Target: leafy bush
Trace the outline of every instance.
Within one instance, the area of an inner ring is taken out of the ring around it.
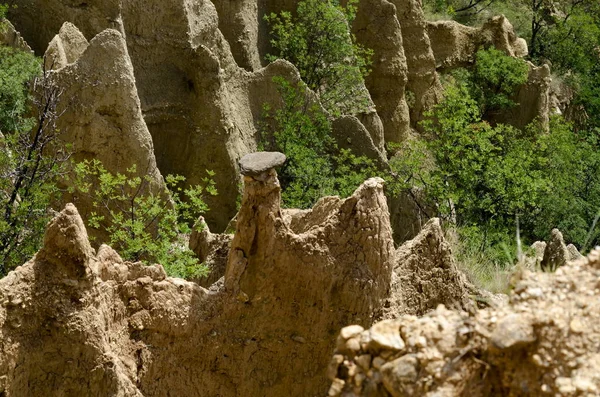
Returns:
[[[264,122],[261,145],[263,149],[280,151],[286,154],[288,160],[278,173],[282,188],[282,199],[284,206],[292,208],[309,208],[321,197],[328,195],[348,196],[366,179],[378,173],[373,161],[363,156],[356,156],[349,150],[340,150],[331,135],[332,126],[330,121],[317,104],[308,97],[308,92],[303,82],[292,84],[280,77],[275,78],[283,99],[283,107],[274,111],[266,106],[265,112],[268,122]]]
[[[31,97],[28,83],[41,74],[41,64],[40,60],[31,54],[14,48],[0,45],[0,131],[5,133],[14,131],[18,131],[32,128],[35,121],[26,117],[27,112],[30,108],[32,98]]]
[[[513,215],[535,203],[544,186],[540,181],[542,176],[540,170],[536,171],[535,140],[512,127],[503,125],[493,127],[480,119],[480,113],[476,101],[471,98],[465,85],[455,84],[446,88],[444,101],[435,107],[430,118],[422,124],[428,137],[425,143],[427,151],[431,153],[435,166],[428,170],[413,167],[419,162],[412,161],[412,169],[406,167],[402,159],[395,160],[395,167],[404,167],[403,173],[409,172],[412,180],[420,182],[429,195],[436,198],[439,214],[447,218],[455,211],[462,214],[463,220],[467,214],[473,223],[485,222],[503,213]]]
[[[303,80],[311,90],[317,93],[323,106],[333,115],[358,113],[365,110],[369,102],[368,92],[364,89],[363,78],[368,73],[372,51],[365,49],[356,43],[354,36],[350,34],[349,28],[356,15],[356,0],[350,0],[344,8],[335,0],[303,0],[298,3],[296,17],[288,12],[266,15],[265,19],[271,26],[271,45],[278,52],[274,55],[268,55],[267,60],[272,61],[279,58],[287,59],[297,67]]]
[[[475,86],[479,88],[480,94],[478,100],[483,106],[484,111],[509,108],[518,105],[510,99],[518,87],[526,83],[529,69],[527,63],[521,59],[508,56],[501,51],[491,48],[486,50],[479,50],[476,55],[476,61],[474,67],[473,77]]]
[[[600,210],[600,153],[598,149],[598,142],[594,136],[583,133],[574,132],[572,126],[561,118],[557,116],[550,120],[550,134],[543,134],[540,138],[540,151],[544,157],[541,167],[548,186],[547,193],[540,197],[539,209],[533,217],[524,218],[526,228],[531,231],[533,236],[548,237],[551,229],[557,227],[562,231],[566,240],[572,242],[584,251],[600,243],[600,228],[593,222]]]
[[[279,172],[282,187],[282,200],[285,207],[308,208],[325,195],[348,195],[369,176],[377,174],[373,161],[363,156],[356,156],[349,150],[340,150],[331,135],[332,129],[330,117],[366,111],[370,101],[362,79],[368,73],[372,51],[363,48],[357,44],[349,29],[356,15],[356,0],[350,0],[344,8],[335,0],[304,0],[298,3],[295,16],[288,12],[266,15],[265,19],[271,26],[272,47],[277,51],[276,55],[268,55],[267,60],[272,61],[278,58],[286,59],[298,68],[303,82],[293,84],[280,77],[274,78],[283,100],[283,107],[274,111],[268,107],[264,108],[267,121],[263,124],[261,145],[264,149],[282,151],[289,159]],[[309,98],[308,87],[313,91],[326,112],[321,109],[314,98]]]
[[[166,184],[168,190],[153,192],[151,176],[139,176],[135,164],[124,173],[110,174],[98,160],[80,162],[75,167],[76,180],[71,191],[91,197],[96,212],[92,212],[88,222],[88,227],[107,232],[109,239],[108,243],[120,253],[125,260],[136,261],[156,262],[163,265],[170,276],[187,278],[203,276],[208,271],[188,248],[184,237],[192,231],[190,227],[201,213],[205,213],[208,209],[203,200],[205,194],[216,195],[212,172],[207,171],[208,177],[203,179],[204,185],[196,185],[186,189],[180,188],[185,179],[180,176],[166,176]]]

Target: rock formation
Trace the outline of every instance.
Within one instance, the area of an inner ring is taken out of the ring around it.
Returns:
[[[513,26],[507,18],[503,15],[499,15],[490,18],[481,28],[481,36],[480,40],[484,43],[489,43],[499,50],[503,51],[507,55],[513,57],[524,57],[528,55],[528,48],[526,40],[517,36]]]
[[[434,218],[425,224],[420,233],[413,239],[400,246],[395,253],[391,287],[390,301],[384,317],[390,319],[405,314],[410,314],[420,316],[436,308],[439,304],[444,303],[447,307],[455,309],[474,309],[465,275],[458,270],[451,252],[450,246],[445,240],[439,219]]]
[[[277,75],[293,80],[297,80],[297,72],[291,64],[280,61],[261,70],[257,48],[258,26],[252,15],[256,14],[256,3],[228,4],[217,1],[222,19],[212,2],[192,3],[181,0],[157,1],[112,1],[75,4],[52,1],[17,1],[18,9],[9,15],[39,54],[65,21],[72,21],[89,40],[107,28],[114,28],[124,36],[135,77],[135,82],[145,122],[152,136],[157,164],[162,173],[183,175],[189,184],[197,184],[206,176],[205,169],[214,171],[218,197],[206,197],[207,203],[212,210],[206,214],[206,221],[217,231],[222,231],[235,213],[235,202],[239,192],[237,161],[244,155],[256,149],[259,124],[263,116],[263,104],[268,103],[275,108],[280,105],[281,99],[272,78]],[[383,127],[374,107],[367,114],[359,115],[358,129],[367,129],[381,156],[384,151]],[[50,46],[49,53],[61,58],[60,46],[66,39],[60,35]],[[247,71],[237,65],[229,43],[234,43],[234,52]],[[49,16],[39,23],[31,23],[41,14]],[[227,24],[231,17],[236,22],[231,26]],[[222,33],[219,27],[225,28],[227,39]],[[224,15],[235,7],[233,15]]]
[[[469,65],[473,63],[475,59],[475,54],[479,48],[478,38],[479,40],[480,29],[473,27],[463,25],[455,21],[450,20],[446,21],[429,21],[427,24],[427,30],[428,34],[431,39],[432,47],[437,69],[443,69]]]
[[[576,247],[572,244],[566,245],[562,233],[557,229],[553,229],[549,242],[539,241],[534,242],[531,246],[528,254],[525,258],[525,267],[530,270],[534,270],[553,271],[569,262],[582,258],[582,255]]]
[[[0,19],[0,45],[4,45],[25,51],[32,51],[30,47],[22,37],[21,35],[8,20]]]
[[[437,74],[435,60],[427,30],[427,25],[420,0],[394,0],[393,3],[396,7],[396,13],[402,29],[402,33],[408,69],[408,80],[406,88],[411,93],[410,106],[411,123],[415,128],[423,116],[424,112],[440,101],[442,93],[442,87]]]
[[[566,264],[569,259],[570,255],[565,243],[561,232],[557,229],[552,229],[551,238],[547,243],[544,252],[543,258],[540,264],[541,269],[545,271],[553,271]]]
[[[543,241],[535,241],[530,247],[524,259],[525,263],[525,267],[530,270],[534,270],[539,269],[540,264],[543,259],[547,243]]]
[[[443,21],[427,22],[427,29],[438,70],[448,69],[472,64],[475,59],[475,55],[479,49],[493,47],[504,52],[507,56],[518,57],[525,57],[528,52],[526,41],[517,36],[512,25],[503,15],[490,18],[484,25],[478,28],[466,26],[454,21]]]
[[[73,3],[50,0],[15,0],[16,9],[10,9],[10,18],[39,55],[52,40],[47,52],[56,68],[72,62],[88,40],[108,28],[118,30],[125,40],[135,76],[135,85],[145,123],[152,136],[157,166],[163,174],[181,174],[192,184],[200,183],[207,169],[214,171],[219,196],[206,198],[211,209],[205,219],[214,231],[221,232],[235,213],[240,181],[236,163],[242,156],[255,150],[265,102],[276,108],[281,105],[281,99],[272,78],[279,75],[294,82],[299,76],[292,65],[281,61],[263,68],[263,58],[269,50],[268,26],[263,18],[266,13],[295,10],[296,0],[256,2],[252,0],[216,0],[212,2],[116,0]],[[509,22],[502,16],[490,19],[482,28],[473,30],[453,23],[426,23],[420,1],[415,0],[362,0],[352,30],[361,44],[374,51],[372,71],[365,82],[374,103],[368,112],[344,117],[334,122],[335,137],[341,147],[361,148],[360,153],[375,159],[382,169],[386,168],[385,143],[405,141],[421,119],[422,113],[440,100],[442,92],[435,65],[451,66],[470,59],[480,44],[492,44],[511,55],[520,56],[526,52],[522,39],[517,38]],[[537,118],[547,125],[548,95],[546,69],[532,68],[529,82],[517,95],[517,102],[528,104],[498,117],[498,122],[515,120],[519,127]],[[68,20],[82,31],[80,36],[71,24],[62,26]]]
[[[456,294],[464,287],[450,288],[452,293],[428,290],[428,298],[409,297],[412,292],[399,290],[415,271],[414,288],[426,288],[429,271],[434,285],[438,276],[448,283],[463,282],[452,275],[454,263],[445,255],[439,264],[432,256],[447,249],[434,220],[421,238],[395,252],[381,178],[368,179],[350,198],[324,197],[310,210],[280,210],[280,187],[274,168],[286,158],[276,154],[265,153],[243,157],[240,168],[244,173],[245,190],[230,248],[220,245],[228,252],[223,278],[206,289],[192,282],[167,277],[162,267],[124,262],[115,251],[103,244],[96,254],[90,245],[83,222],[71,203],[49,224],[42,250],[30,261],[0,280],[0,392],[7,396],[64,394],[87,395],[159,396],[167,394],[240,396],[322,395],[327,391],[326,367],[336,343],[334,335],[344,324],[357,323],[366,328],[386,312],[423,312],[439,301],[465,310],[470,303]],[[205,229],[191,238],[192,248],[209,258],[220,237]],[[420,302],[415,309],[408,308],[407,302]],[[400,293],[403,299],[390,298],[390,293]],[[421,261],[426,267],[417,269]]]
[[[552,395],[557,396],[596,395],[600,394],[600,355],[600,334],[595,326],[600,320],[600,303],[597,286],[600,275],[600,247],[589,255],[558,269],[555,273],[534,273],[525,271],[512,292],[509,305],[494,309],[486,309],[470,315],[464,312],[447,310],[444,306],[420,318],[408,315],[378,323],[366,330],[356,326],[344,327],[339,335],[336,352],[331,361],[328,372],[332,382],[328,395],[383,396],[529,396]]]
[[[199,218],[190,236],[189,243],[189,247],[196,256],[200,262],[205,264],[209,269],[209,274],[201,278],[192,280],[201,286],[207,288],[224,276],[229,252],[233,235],[228,233],[217,234],[211,232],[203,217]]]
[[[246,176],[247,189],[228,266],[225,287],[210,292],[192,283],[166,277],[161,267],[124,263],[104,245],[95,256],[88,242],[82,222],[73,206],[68,206],[49,226],[43,250],[29,263],[19,268],[0,282],[0,390],[7,395],[71,393],[81,395],[163,395],[167,392],[188,395],[200,392],[209,395],[312,395],[327,388],[322,374],[334,342],[331,337],[337,328],[349,321],[369,323],[377,308],[377,298],[385,294],[392,246],[380,181],[367,182],[354,196],[340,203],[340,211],[329,215],[323,224],[314,224],[307,233],[295,234],[279,217],[278,199],[279,193],[276,176],[268,170],[264,182]],[[365,299],[356,299],[357,294],[365,294]],[[265,258],[265,249],[273,254]]]
[[[87,48],[89,43],[80,31],[72,23],[65,22],[58,33],[49,44],[44,56],[45,66],[46,70],[57,70],[69,64],[76,62]]]
[[[540,268],[545,271],[553,271],[566,264],[570,261],[576,260],[582,257],[582,256],[573,244],[566,245],[562,233],[557,229],[553,229],[551,233],[551,238],[545,245],[542,259],[540,263]]]
[[[484,25],[478,28],[465,26],[455,21],[446,21],[428,22],[427,29],[431,41],[437,69],[440,73],[458,67],[470,67],[475,61],[475,56],[478,50],[485,48],[494,47],[509,56],[522,58],[527,55],[527,45],[524,39],[517,36],[512,25],[503,15],[490,18]],[[543,129],[547,129],[551,112],[550,89],[550,68],[546,65],[538,67],[528,62],[529,72],[527,81],[523,86],[519,87],[513,99],[518,105],[510,109],[485,116],[490,122],[510,124],[521,129],[533,121],[537,121]]]
[[[408,69],[405,55],[403,34],[396,13],[394,5],[386,0],[363,0],[360,4],[352,29],[358,41],[365,47],[373,50],[373,58],[372,73],[366,78],[365,83],[369,91],[383,125],[386,142],[400,142],[407,138],[410,131],[410,118],[409,109],[405,99],[405,89],[408,79]]]
[[[551,77],[550,76],[550,69],[546,64],[538,67],[528,62],[529,68],[528,79],[526,83],[517,89],[517,92],[513,99],[518,105],[496,116],[493,121],[510,124],[518,128],[523,128],[533,121],[537,121],[544,130],[549,129],[549,119],[551,111],[550,90]]]
[[[214,3],[218,15],[219,23],[218,27],[229,44],[231,49],[232,55],[239,66],[249,71],[256,71],[262,68],[265,53],[259,53],[259,48],[261,49],[267,45],[268,39],[268,31],[262,18],[265,13],[266,2],[260,2],[252,0],[215,0]]]

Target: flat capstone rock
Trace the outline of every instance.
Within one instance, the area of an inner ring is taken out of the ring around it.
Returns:
[[[239,162],[241,174],[247,176],[257,176],[273,168],[279,167],[285,163],[286,157],[283,153],[277,152],[256,152],[244,156]]]

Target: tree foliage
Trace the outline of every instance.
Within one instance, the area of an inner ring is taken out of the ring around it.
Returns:
[[[488,251],[488,255],[501,263],[506,256],[504,246],[514,245],[515,217],[520,217],[522,236],[529,242],[546,238],[553,227],[561,227],[568,239],[582,247],[598,243],[599,232],[591,228],[600,205],[600,198],[594,196],[600,188],[599,156],[586,138],[574,132],[571,126],[558,117],[552,119],[549,133],[545,133],[535,122],[523,130],[500,124],[494,126],[482,120],[482,106],[471,96],[473,80],[457,80],[452,78],[447,81],[444,100],[434,108],[423,125],[426,139],[407,143],[401,149],[401,155],[394,158],[392,167],[405,183],[405,188],[416,186],[424,193],[424,207],[433,202],[436,214],[457,225],[464,239]]]
[[[92,212],[87,222],[87,226],[94,229],[107,232],[110,240],[97,243],[107,243],[117,250],[125,260],[161,263],[170,276],[187,278],[202,276],[207,270],[188,248],[184,237],[192,231],[190,227],[208,208],[203,199],[206,194],[217,195],[211,171],[203,181],[203,185],[197,185],[185,189],[181,187],[185,179],[181,176],[166,176],[167,190],[155,192],[152,186],[152,179],[149,175],[139,176],[136,165],[127,169],[126,173],[110,174],[98,160],[79,162],[75,167],[76,180],[71,192],[89,196],[96,211]]]
[[[366,111],[370,100],[362,79],[369,71],[371,51],[358,45],[348,29],[356,15],[356,1],[350,0],[344,8],[335,0],[304,0],[299,2],[295,14],[285,12],[264,16],[271,27],[271,44],[277,54],[266,56],[271,61],[280,58],[288,60],[298,68],[303,81],[292,83],[279,76],[274,79],[282,99],[283,106],[274,110],[266,106],[262,134],[261,147],[268,150],[276,150],[285,153],[289,159],[279,172],[282,189],[282,200],[285,207],[309,208],[321,197],[328,195],[348,196],[368,177],[378,173],[373,161],[363,156],[356,156],[349,150],[339,148],[332,136],[331,118],[346,114],[354,114]]]
[[[278,173],[282,188],[282,201],[285,206],[293,208],[309,208],[321,197],[329,195],[349,196],[365,179],[378,173],[373,161],[363,156],[356,156],[349,150],[339,149],[331,134],[332,128],[331,121],[314,100],[302,82],[293,84],[280,77],[275,77],[283,102],[283,107],[275,110],[265,108],[266,121],[262,133],[262,149],[280,151],[286,154],[288,160]]]
[[[266,15],[265,19],[271,26],[271,44],[276,54],[267,56],[267,60],[272,61],[279,58],[287,59],[297,67],[303,80],[311,90],[317,93],[322,104],[333,115],[358,113],[366,110],[369,103],[368,93],[364,87],[363,78],[368,73],[372,52],[357,44],[353,35],[348,30],[356,14],[356,0],[350,0],[344,8],[335,0],[302,0],[298,4],[295,16],[288,12]]]
[[[497,110],[506,109],[518,105],[511,99],[518,87],[526,83],[528,76],[529,67],[524,60],[507,56],[503,52],[492,48],[479,50],[476,54],[475,64],[473,70],[473,86],[478,90],[476,98],[482,105],[483,111]]]
[[[0,147],[0,238],[0,276],[29,259],[40,248],[46,224],[51,217],[50,205],[57,197],[56,179],[63,174],[65,161],[70,157],[65,147],[61,144],[55,122],[59,116],[56,112],[56,105],[61,93],[49,84],[42,73],[41,61],[30,53],[0,45],[0,128],[2,132]],[[2,7],[0,14],[6,11],[6,7]]]

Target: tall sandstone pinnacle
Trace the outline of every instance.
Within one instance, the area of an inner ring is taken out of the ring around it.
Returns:
[[[60,133],[60,139],[71,146],[72,158],[75,162],[93,159],[100,160],[108,171],[115,174],[136,165],[139,174],[151,176],[151,190],[158,191],[163,190],[163,179],[156,165],[152,138],[144,121],[137,92],[133,70],[124,38],[118,31],[109,28],[95,36],[89,43],[74,25],[66,22],[47,49],[45,62],[53,69],[49,75],[49,80],[57,87],[60,94],[57,106],[57,113],[61,115],[57,120],[57,128]],[[79,196],[76,202],[81,213],[85,215],[94,210],[91,199],[85,196]]]
[[[420,0],[392,0],[396,8],[397,17],[402,27],[403,39],[405,43],[404,48],[408,69],[408,81],[406,90],[411,92],[410,114],[412,126],[416,128],[423,117],[423,112],[429,109],[440,101],[443,90],[436,71],[436,63],[427,30],[427,25]]]
[[[353,32],[356,36],[358,42],[365,47],[373,50],[373,59],[372,72],[366,79],[365,83],[371,95],[383,124],[386,142],[400,142],[407,138],[410,131],[410,118],[409,109],[405,99],[405,88],[408,81],[408,69],[404,45],[410,45],[403,37],[403,32],[396,14],[396,9],[394,5],[386,0],[362,0],[359,5],[356,19],[352,27]]]

